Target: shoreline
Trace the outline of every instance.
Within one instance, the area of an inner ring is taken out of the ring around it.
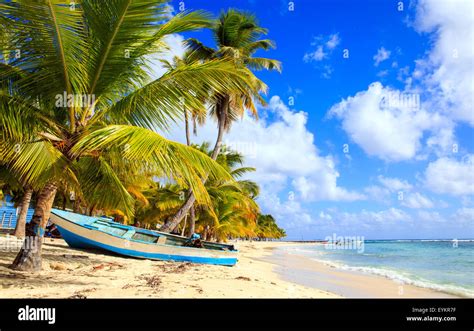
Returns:
[[[234,242],[239,251],[239,260],[236,266],[232,267],[139,259],[118,256],[101,251],[82,250],[69,248],[63,239],[45,239],[43,247],[43,270],[38,273],[30,273],[14,271],[8,268],[17,253],[16,249],[5,250],[5,243],[15,244],[16,238],[0,236],[0,298],[342,298],[347,297],[374,298],[453,298],[454,296],[432,290],[411,285],[403,285],[403,295],[399,294],[399,283],[385,277],[369,274],[336,269],[307,257],[291,254],[280,248],[303,244],[290,242]],[[306,245],[318,245],[318,243],[307,243]]]
[[[270,259],[276,266],[275,270],[279,273],[282,279],[306,286],[318,288],[346,298],[465,298],[457,295],[411,284],[409,284],[380,275],[361,271],[340,269],[322,261],[318,261],[309,257],[287,252],[282,249],[277,249]],[[302,244],[305,245],[319,245],[317,244]]]

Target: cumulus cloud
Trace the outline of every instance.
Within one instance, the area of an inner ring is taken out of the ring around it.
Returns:
[[[230,131],[224,138],[224,143],[231,148],[237,150],[246,156],[246,163],[256,168],[256,172],[249,176],[260,184],[270,187],[278,192],[288,187],[304,201],[350,201],[364,199],[364,195],[339,186],[337,182],[340,175],[336,168],[333,157],[329,155],[321,155],[314,141],[314,136],[307,128],[308,115],[304,112],[289,109],[278,96],[273,96],[270,100],[260,119],[256,121],[246,113],[241,120],[234,123]],[[198,136],[194,138],[195,142],[209,141],[214,143],[216,136],[216,123],[209,119],[204,126],[198,129]],[[175,140],[184,141],[184,129],[176,127],[168,136]],[[270,114],[272,118],[271,122],[265,120]]]
[[[432,114],[420,107],[416,94],[406,93],[383,86],[379,81],[370,85],[366,91],[359,92],[355,96],[347,98],[332,107],[328,113],[328,117],[335,117],[342,120],[342,127],[352,140],[364,150],[368,155],[375,156],[387,161],[399,161],[413,159],[422,148],[421,140],[425,131],[432,130],[432,134],[435,138],[440,131],[434,129],[450,127],[450,122],[445,120],[438,114]],[[431,143],[435,146],[439,140],[446,144],[445,140],[433,139]]]
[[[300,235],[299,230],[310,225],[314,222],[311,212],[307,211],[303,205],[299,201],[288,197],[284,198],[280,198],[275,190],[274,190],[269,186],[265,185],[262,190],[258,201],[261,208],[264,213],[268,213],[274,216],[279,225],[283,226],[289,237],[293,237],[296,235]]]
[[[402,200],[401,204],[406,207],[416,209],[431,208],[435,207],[433,203],[430,199],[423,195],[417,192],[413,193],[411,193],[406,197]]]
[[[432,48],[427,57],[417,62],[417,69],[424,78],[423,83],[433,92],[431,98],[433,107],[438,107],[455,120],[464,121],[474,127],[474,114],[473,110],[474,86],[473,82],[474,72],[474,49],[471,44],[474,39],[474,21],[472,17],[474,10],[474,2],[470,0],[449,1],[419,0],[417,6],[417,13],[414,27],[421,33],[430,33],[434,37]]]
[[[400,69],[398,79],[406,84],[404,91],[392,90],[377,83],[372,83],[366,91],[362,91],[332,107],[331,112],[343,121],[343,128],[352,139],[369,155],[376,156],[387,161],[399,161],[413,159],[425,159],[428,152],[433,152],[440,157],[451,151],[456,140],[454,129],[457,122],[462,121],[474,126],[474,113],[473,109],[474,87],[473,81],[474,73],[474,49],[471,44],[474,37],[474,21],[472,17],[474,2],[470,0],[462,0],[454,2],[430,0],[421,0],[417,2],[415,21],[412,26],[419,32],[429,35],[431,42],[431,47],[425,56],[415,61],[413,72],[408,65]],[[423,99],[418,112],[411,112],[403,107],[394,107],[382,109],[378,104],[382,95],[388,93],[413,93]],[[382,47],[374,57],[375,66],[390,57],[390,52]],[[431,133],[424,142],[423,137],[426,132]]]
[[[391,51],[387,50],[383,47],[381,47],[373,57],[374,61],[374,65],[377,66],[382,62],[390,58]]]
[[[465,156],[462,160],[458,161],[452,158],[444,157],[440,158],[429,164],[426,170],[424,179],[426,187],[437,193],[443,193],[456,196],[474,194],[474,154],[470,154]]]

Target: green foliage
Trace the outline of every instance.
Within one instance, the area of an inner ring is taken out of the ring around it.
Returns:
[[[258,57],[253,57],[254,53],[261,49],[266,50],[276,47],[271,40],[259,38],[266,34],[267,30],[259,26],[258,22],[255,16],[249,13],[231,9],[222,13],[211,29],[217,46],[215,49],[206,46],[199,41],[191,38],[185,42],[188,50],[188,61],[212,61],[216,59],[228,59],[234,63],[237,68],[255,70],[274,70],[281,71],[281,63],[276,60]],[[261,93],[267,93],[267,86],[255,76],[250,76],[246,89],[232,91],[226,94],[229,99],[229,106],[225,109],[220,109],[218,101],[222,101],[223,95],[218,93],[213,96],[214,101],[211,108],[211,115],[222,119],[220,112],[225,111],[223,118],[225,129],[230,129],[232,122],[242,117],[244,110],[248,109],[256,118],[258,115],[254,101],[257,100],[260,104],[265,104],[265,100],[262,98]]]
[[[256,200],[258,196],[259,188],[255,182],[248,180],[240,180],[239,177],[256,170],[250,167],[244,167],[244,157],[239,153],[223,147],[216,160],[222,168],[232,175],[233,180],[223,177],[215,176],[206,181],[205,187],[211,200],[212,209],[202,204],[195,205],[197,218],[196,227],[196,232],[203,234],[206,239],[213,239],[224,241],[230,238],[280,238],[284,236],[284,231],[279,229],[271,216],[264,216],[259,214],[259,208]],[[147,224],[154,228],[176,212],[187,198],[187,188],[175,183],[169,183],[165,185],[157,184],[144,192],[147,199],[150,203],[139,207],[137,213],[136,220],[142,224]],[[195,145],[192,147],[209,155],[211,154],[208,142],[199,146]],[[261,217],[263,221],[259,224]]]
[[[206,117],[206,104],[217,105],[224,96],[230,96],[230,110],[226,116],[226,128],[248,108],[256,115],[254,100],[265,103],[261,95],[267,88],[250,70],[280,69],[279,61],[252,57],[256,50],[273,48],[273,42],[259,37],[267,31],[259,27],[253,15],[230,10],[215,21],[203,11],[185,12],[169,18],[166,0],[80,0],[67,4],[58,0],[13,0],[0,3],[0,41],[2,48],[0,61],[0,185],[18,190],[28,185],[37,190],[53,182],[58,188],[57,203],[92,212],[96,210],[122,215],[126,219],[158,223],[175,212],[186,198],[183,193],[191,189],[197,200],[198,230],[215,239],[224,240],[229,237],[256,237],[261,233],[257,224],[259,210],[256,200],[260,191],[255,182],[240,179],[254,168],[244,167],[242,155],[231,151],[223,151],[215,162],[211,159],[208,145],[189,147],[166,139],[156,131],[167,131],[173,123],[180,122],[187,111],[201,124]],[[184,60],[165,64],[169,71],[155,80],[149,76],[151,55],[162,54],[168,47],[165,39],[169,34],[211,27],[217,40],[217,50],[209,49],[196,40],[186,42],[189,50]],[[79,96],[91,103],[58,103],[62,96]]]
[[[257,237],[261,239],[268,238],[280,239],[286,236],[284,229],[278,227],[274,218],[270,215],[266,215],[260,214],[257,220],[257,227],[256,231]]]
[[[196,109],[204,109],[203,101],[211,94],[247,89],[253,75],[248,69],[236,67],[229,59],[217,59],[203,63],[193,63],[169,72],[153,81],[147,71],[149,55],[162,53],[167,48],[165,37],[169,34],[208,27],[213,25],[209,15],[201,11],[181,13],[169,19],[165,0],[121,0],[101,2],[90,0],[76,1],[73,10],[62,2],[53,0],[37,1],[15,0],[0,4],[0,24],[8,27],[9,34],[1,33],[3,54],[13,54],[20,49],[20,56],[2,56],[0,75],[0,163],[8,167],[22,183],[39,188],[53,181],[62,191],[71,190],[86,204],[105,209],[120,209],[127,217],[133,215],[135,200],[128,191],[117,169],[145,162],[138,172],[152,170],[160,177],[191,187],[200,203],[209,204],[210,200],[200,178],[205,174],[231,177],[208,157],[197,151],[165,139],[152,130],[166,130],[171,123],[182,119],[182,102]],[[82,96],[92,101],[85,104],[76,103],[58,104],[58,96]]]

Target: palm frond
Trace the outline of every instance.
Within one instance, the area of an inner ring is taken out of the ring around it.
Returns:
[[[211,178],[226,178],[232,180],[229,174],[209,157],[193,148],[177,143],[168,140],[156,133],[146,129],[138,127],[123,125],[111,125],[85,134],[72,149],[72,153],[79,155],[88,151],[98,150],[102,150],[113,147],[121,148],[123,157],[132,161],[138,161],[150,164],[161,171],[163,176],[173,180],[182,185],[189,186],[195,192],[197,200],[202,203],[208,205],[210,204],[209,197],[200,179],[208,176]]]

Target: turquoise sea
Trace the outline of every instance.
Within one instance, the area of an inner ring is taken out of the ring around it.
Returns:
[[[285,249],[294,254],[299,254],[341,269],[359,271],[380,275],[405,283],[428,288],[465,297],[474,297],[474,240],[366,240],[363,244],[362,249],[336,249],[331,245],[292,246]]]

